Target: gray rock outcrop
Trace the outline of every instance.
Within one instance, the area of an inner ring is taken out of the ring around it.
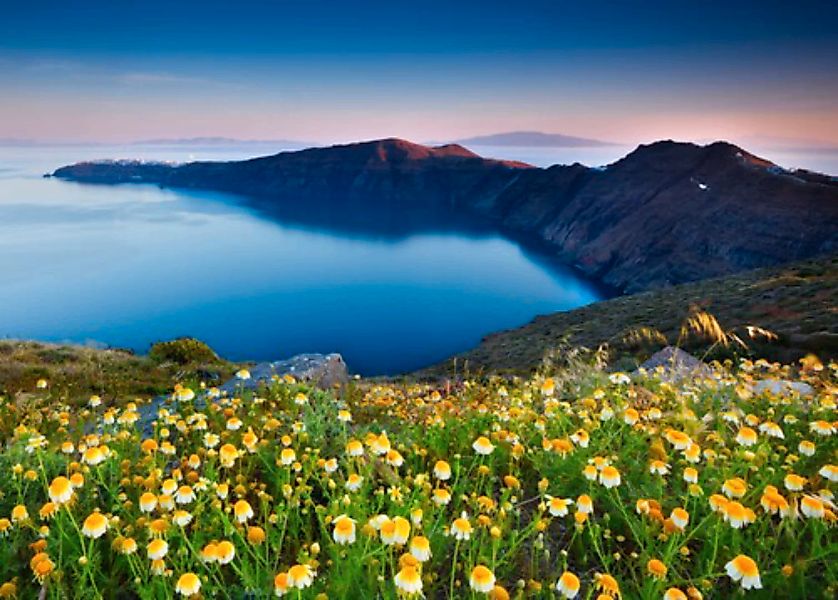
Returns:
[[[228,395],[245,390],[256,390],[261,385],[270,383],[274,377],[281,377],[287,374],[294,376],[296,380],[312,384],[323,389],[346,383],[349,378],[347,366],[340,354],[302,354],[280,361],[260,363],[249,369],[250,378],[244,379],[233,377],[217,389]],[[177,407],[177,402],[167,395],[153,398],[147,403],[141,404],[138,410],[140,417],[137,426],[145,437],[152,435],[159,410],[164,407]],[[207,401],[207,395],[201,392],[192,401],[198,406],[204,406]]]
[[[347,367],[341,355],[336,353],[326,355],[320,354],[300,354],[286,360],[260,363],[249,369],[250,379],[240,379],[235,377],[218,388],[223,392],[232,393],[237,390],[245,389],[252,390],[256,389],[263,384],[269,384],[274,377],[281,377],[289,374],[299,381],[304,381],[325,389],[348,382],[349,377]]]
[[[657,374],[662,381],[674,383],[687,378],[697,377],[701,378],[713,376],[710,367],[692,355],[674,346],[667,346],[645,361],[634,374],[638,374],[641,370],[649,374]]]
[[[756,382],[750,386],[752,392],[758,395],[766,392],[774,395],[789,396],[799,395],[805,397],[813,396],[815,392],[814,388],[810,385],[804,382],[778,379],[765,379]]]

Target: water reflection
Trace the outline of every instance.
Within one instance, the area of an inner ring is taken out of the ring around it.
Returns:
[[[439,210],[420,209],[407,212],[393,205],[369,214],[335,203],[315,211],[301,204],[270,205],[261,201],[203,191],[164,190],[150,185],[97,186],[42,179],[33,172],[38,165],[27,165],[0,179],[0,335],[51,340],[93,340],[143,351],[155,340],[190,334],[204,339],[222,354],[234,359],[276,359],[300,352],[342,352],[351,368],[364,374],[395,373],[425,366],[476,344],[484,334],[525,323],[535,315],[582,305],[602,297],[602,291],[536,252],[525,251],[484,224]]]

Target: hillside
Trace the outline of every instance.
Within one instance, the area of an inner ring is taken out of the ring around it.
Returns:
[[[711,357],[731,356],[735,350],[741,355],[751,354],[782,362],[791,362],[809,353],[815,353],[823,359],[838,358],[838,256],[778,268],[757,270],[723,278],[712,279],[595,303],[578,309],[538,317],[522,328],[490,334],[475,348],[456,357],[442,364],[420,372],[421,377],[447,375],[456,370],[524,373],[539,368],[546,353],[562,346],[580,346],[595,348],[604,343],[609,344],[611,364],[631,369],[656,350],[679,339],[681,326],[694,306],[713,315],[726,330],[734,329],[748,344],[750,351],[735,347],[715,347]],[[686,349],[702,355],[713,343],[700,337],[689,336],[681,342]],[[769,330],[778,335],[777,340],[750,339],[742,328],[747,325],[755,325]],[[654,335],[642,335],[641,328],[656,329],[667,341]]]
[[[117,348],[99,348],[79,345],[17,340],[0,340],[0,398],[7,395],[12,398],[28,395],[40,379],[46,381],[56,396],[67,402],[83,400],[94,394],[103,396],[110,400],[152,396],[163,393],[183,379],[199,378],[213,384],[228,378],[238,367],[220,358],[203,343],[188,338],[155,344],[145,356]]]
[[[81,163],[55,170],[55,177],[89,183],[151,183],[171,187],[210,189],[249,196],[249,201],[265,207],[303,207],[307,210],[328,211],[337,206],[372,223],[381,211],[403,211],[406,220],[417,207],[444,209],[489,222],[500,231],[582,270],[585,274],[617,290],[635,292],[709,278],[834,252],[838,247],[838,182],[833,177],[801,171],[788,171],[722,141],[706,146],[666,141],[644,146],[603,170],[577,164],[542,169],[514,161],[488,160],[456,144],[430,148],[395,138],[326,148],[315,148],[238,162],[199,162],[180,165],[134,162]]]

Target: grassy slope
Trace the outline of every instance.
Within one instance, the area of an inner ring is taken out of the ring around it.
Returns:
[[[2,340],[0,344],[0,398],[5,394],[12,396],[33,391],[39,378],[47,380],[51,390],[67,400],[82,400],[94,394],[125,399],[151,396],[170,391],[175,383],[192,378],[200,378],[209,382],[228,378],[235,370],[234,365],[220,359],[209,364],[200,363],[178,364],[153,360],[149,357],[118,349],[99,349],[76,345],[43,343],[30,341]]]
[[[664,345],[662,340],[640,344],[626,342],[625,335],[632,329],[647,327],[658,329],[672,344],[678,340],[680,327],[694,306],[713,314],[725,329],[755,324],[779,335],[771,344],[763,341],[748,342],[752,353],[771,359],[787,362],[813,351],[824,359],[838,357],[838,255],[776,268],[763,269],[608,300],[574,310],[538,317],[522,328],[490,334],[475,348],[443,363],[420,372],[420,376],[437,376],[451,374],[456,370],[515,372],[526,372],[538,366],[546,353],[568,342],[572,346],[595,348],[606,341],[610,345],[611,359],[625,368],[630,368]],[[687,339],[681,345],[686,349],[701,354],[709,348],[707,340]],[[732,350],[716,348],[709,356],[720,357]]]

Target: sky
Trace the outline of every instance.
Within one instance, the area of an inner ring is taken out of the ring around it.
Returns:
[[[447,140],[512,130],[535,130],[587,137],[628,144],[667,138],[688,140],[743,139],[838,146],[838,3],[825,1],[677,2],[454,1],[322,1],[108,0],[76,1],[5,2],[0,13],[0,137],[39,140],[117,142],[146,139],[221,136],[243,139],[290,139],[326,143],[394,136],[420,141]]]

